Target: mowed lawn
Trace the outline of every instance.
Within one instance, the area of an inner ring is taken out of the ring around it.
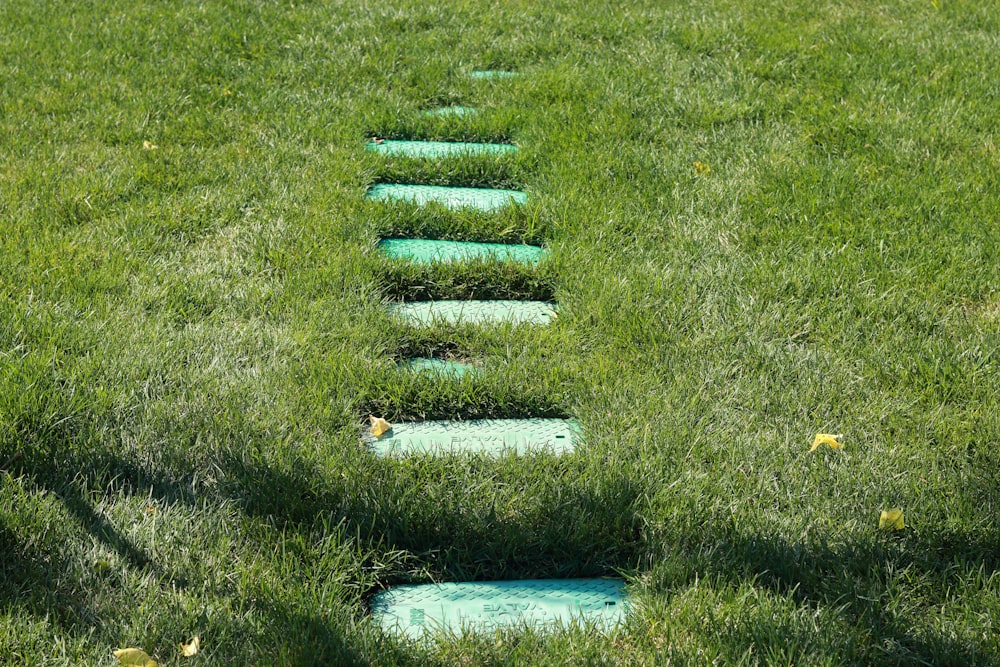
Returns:
[[[678,0],[670,2],[420,2],[43,0],[0,3],[0,475],[0,665],[113,665],[116,647],[142,647],[163,665],[739,664],[995,664],[1000,661],[1000,358],[1000,147],[1000,5],[991,1]],[[406,642],[379,631],[367,613],[372,594],[399,583],[588,576],[624,576],[631,600],[628,623],[610,633],[577,626]],[[585,440],[572,456],[377,458],[359,440],[370,414],[393,420],[565,416],[581,422]],[[551,326],[411,328],[385,314],[386,303],[434,298],[531,298],[559,303]],[[380,257],[374,244],[389,236],[541,243],[552,257],[536,268],[485,262],[425,269]],[[391,181],[523,189],[528,205],[494,214],[368,202],[368,186]],[[370,137],[515,142],[516,156],[420,161],[365,153]],[[398,362],[416,354],[473,360],[480,372],[458,380],[408,372]],[[476,115],[437,118],[420,112],[452,103],[478,108]],[[808,451],[816,433],[842,434],[843,448]],[[901,508],[905,530],[879,530],[880,511]],[[518,77],[477,81],[469,70],[516,69]],[[182,658],[178,644],[200,636],[201,654]]]

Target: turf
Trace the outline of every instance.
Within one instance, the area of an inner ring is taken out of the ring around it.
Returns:
[[[0,664],[112,665],[111,649],[138,645],[166,664],[976,664],[1000,662],[995,620],[1000,614],[998,325],[1000,320],[998,97],[1000,13],[995,2],[794,2],[731,0],[640,2],[175,2],[86,0],[0,3],[0,510]],[[413,583],[623,575],[634,607],[621,630],[523,630],[414,644],[382,634],[366,614],[370,597],[388,586]],[[378,459],[359,442],[369,413],[397,420],[556,417],[579,421],[587,438],[572,456]],[[559,303],[559,316],[547,327],[408,326],[385,315],[387,302],[452,298],[544,300]],[[544,245],[552,254],[540,265],[401,266],[376,251],[379,239],[409,237]],[[366,201],[368,188],[385,182],[521,190],[529,201],[492,213]],[[517,154],[428,161],[367,153],[370,138],[515,143]],[[411,356],[474,361],[478,372],[457,378],[412,372],[398,364]],[[816,432],[843,433],[843,449],[807,452]],[[906,530],[879,532],[879,511],[902,508]],[[187,662],[176,647],[198,634],[201,656]],[[448,105],[475,107],[476,114],[425,114]],[[472,79],[476,70],[517,71],[516,77]]]

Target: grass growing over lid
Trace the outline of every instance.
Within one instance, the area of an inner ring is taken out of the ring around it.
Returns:
[[[532,265],[536,264],[546,256],[546,251],[541,247],[522,244],[509,244],[470,242],[429,239],[385,239],[378,244],[379,250],[388,257],[423,264],[484,260],[504,261]]]
[[[452,105],[428,109],[423,112],[427,116],[448,117],[461,117],[475,114],[479,111],[473,107],[458,105]]]
[[[1000,616],[997,549],[998,329],[996,90],[998,16],[993,2],[860,3],[747,0],[526,3],[326,2],[162,3],[95,0],[85,3],[0,2],[0,468],[0,656],[42,664],[113,665],[112,650],[138,646],[163,665],[198,659],[235,664],[990,664],[1000,653],[991,619]],[[367,614],[374,594],[392,586],[431,582],[570,578],[624,575],[636,604],[622,631],[605,635],[584,627],[412,644],[385,635]],[[508,276],[521,299],[548,290],[560,313],[548,326],[409,325],[386,315],[386,304],[415,295],[415,276],[392,277],[374,243],[402,237],[545,245],[553,254],[537,271],[480,265],[475,273],[427,273],[436,298],[494,297]],[[369,413],[390,421],[516,417],[572,418],[582,423],[587,442],[570,456],[378,458],[358,442]],[[488,212],[365,200],[368,187],[387,182],[497,188],[528,193],[527,203]],[[516,155],[430,161],[369,154],[360,147],[371,137],[517,144]],[[443,351],[482,362],[477,373],[455,380],[401,371],[398,359]],[[468,77],[473,68],[501,67],[525,74],[493,83]],[[464,117],[424,117],[422,110],[455,103],[481,110]],[[843,434],[843,448],[807,451],[816,433]],[[904,530],[880,530],[880,511],[905,511]],[[178,646],[200,636],[199,656],[184,659]]]
[[[476,368],[474,365],[452,360],[429,357],[420,357],[405,360],[401,366],[417,373],[427,373],[439,376],[458,378],[465,376],[466,374],[475,372]]]
[[[407,183],[379,183],[370,188],[367,194],[369,200],[381,202],[403,202],[418,205],[436,205],[451,209],[471,209],[484,212],[491,212],[507,207],[522,204],[527,201],[527,196],[524,192],[502,189],[430,185]]]
[[[474,142],[452,142],[405,140],[387,140],[377,139],[366,144],[366,150],[379,154],[417,158],[440,159],[468,156],[497,155],[517,152],[517,147],[509,144]]]
[[[504,324],[519,325],[523,324],[538,325],[548,324],[556,315],[556,310],[553,304],[540,301],[502,300],[438,300],[436,301],[414,301],[390,304],[388,308],[389,314],[415,326],[426,326],[438,323],[455,324]]]
[[[520,72],[498,69],[488,69],[484,70],[473,70],[469,72],[469,77],[473,79],[507,79],[516,77],[520,75]]]

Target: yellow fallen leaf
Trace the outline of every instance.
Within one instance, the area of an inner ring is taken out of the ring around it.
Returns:
[[[143,150],[147,150],[148,151],[152,150],[156,150],[160,147],[148,141],[143,141]]]
[[[200,649],[200,640],[199,636],[195,636],[189,644],[180,644],[180,649],[183,656],[188,657],[196,655]]]
[[[380,417],[369,416],[371,424],[370,431],[377,439],[392,429],[392,425],[387,421]]]
[[[820,433],[816,435],[811,447],[809,451],[812,452],[817,450],[822,445],[826,445],[833,449],[837,449],[842,446],[838,439],[844,438],[842,434],[833,435]]]
[[[711,168],[708,164],[698,161],[694,161],[693,166],[697,174],[707,174],[711,172]]]
[[[93,567],[94,571],[98,574],[101,575],[107,574],[111,569],[111,563],[107,560],[102,559],[94,562]]]
[[[121,665],[135,667],[157,667],[157,662],[141,649],[137,648],[116,649],[113,653]]]
[[[903,511],[901,509],[895,508],[896,509],[885,510],[881,512],[879,522],[879,528],[887,531],[902,530],[905,528]]]

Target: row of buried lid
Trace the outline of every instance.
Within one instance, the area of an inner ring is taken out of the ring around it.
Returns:
[[[470,582],[395,586],[376,595],[372,602],[372,613],[382,628],[414,638],[425,637],[434,632],[487,631],[508,627],[530,626],[540,628],[581,620],[606,628],[621,623],[624,617],[624,588],[621,579],[571,579]],[[561,419],[498,419],[463,421],[428,421],[396,424],[382,436],[367,435],[368,445],[379,455],[471,453],[488,455],[523,454],[538,451],[560,454],[571,452],[581,437],[577,422]],[[543,302],[509,301],[437,301],[390,304],[390,313],[417,327],[442,323],[479,323],[547,324],[555,315],[554,305]],[[455,261],[496,260],[535,265],[544,259],[548,251],[537,246],[424,239],[385,239],[378,244],[381,252],[390,258],[427,264]],[[406,201],[422,205],[434,202],[449,208],[471,208],[489,212],[510,205],[524,204],[528,197],[520,191],[403,184],[378,184],[369,190],[367,198],[378,201]],[[512,145],[462,142],[372,141],[365,148],[379,154],[436,159],[467,155],[500,155],[518,150]],[[411,359],[408,363],[413,370],[436,372],[457,378],[474,371],[474,367],[438,359]],[[466,107],[451,107],[430,112],[440,115],[461,115],[475,111]],[[479,79],[513,75],[508,72],[471,73]]]

